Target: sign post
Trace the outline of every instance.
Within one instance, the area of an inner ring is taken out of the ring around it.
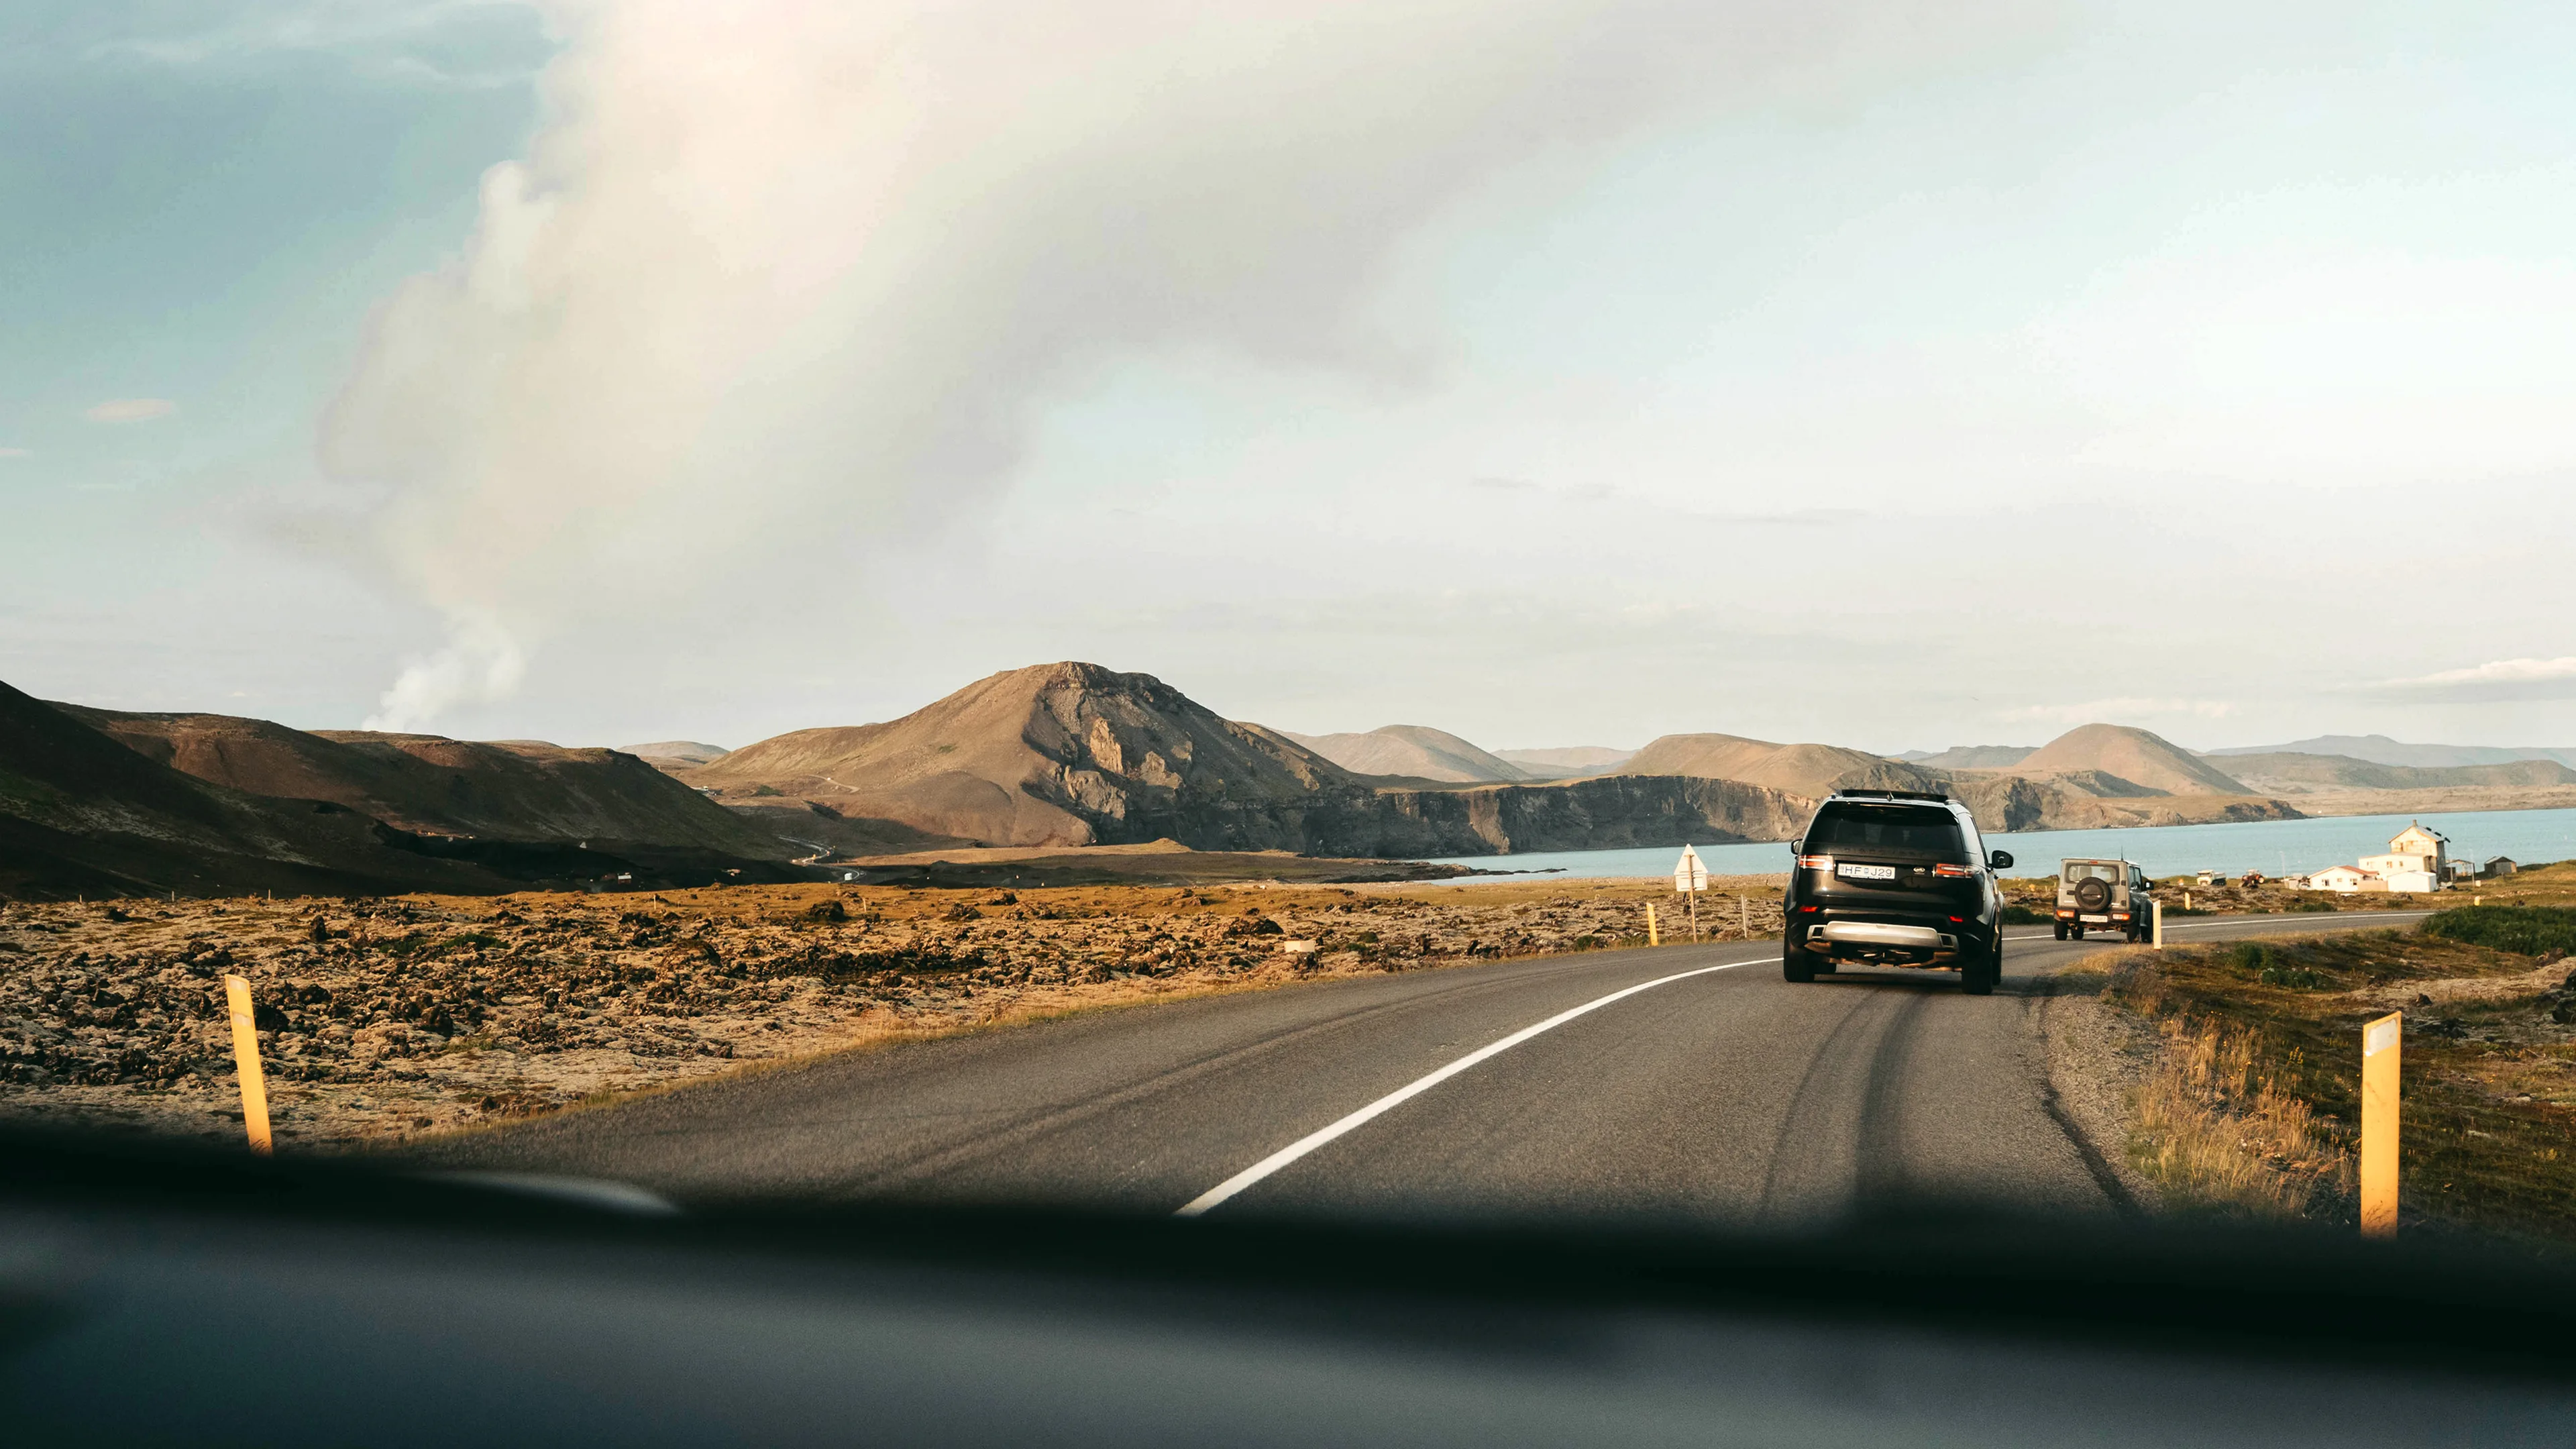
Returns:
[[[2400,1066],[2402,1047],[2402,1013],[2393,1013],[2368,1023],[2363,1029],[2362,1100],[2360,1185],[2361,1230],[2366,1237],[2394,1237],[2398,1224],[2399,1172]]]
[[[1708,874],[1704,864],[1691,845],[1687,844],[1674,870],[1675,891],[1683,894],[1689,904],[1692,940],[1699,940],[1699,929],[1696,918],[1696,894],[1708,889]]]

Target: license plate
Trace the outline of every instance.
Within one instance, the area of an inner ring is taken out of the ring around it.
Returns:
[[[2109,924],[2110,918],[2106,915],[2084,915],[2079,918],[2086,923],[2094,923]]]
[[[1839,864],[1836,873],[1845,878],[1859,880],[1893,880],[1896,876],[1896,869],[1890,866],[1858,864]]]

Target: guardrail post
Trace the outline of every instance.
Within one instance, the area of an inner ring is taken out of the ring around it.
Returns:
[[[2360,1184],[2361,1230],[2366,1237],[2394,1237],[2398,1224],[2399,1174],[2400,1068],[2402,1049],[2402,1013],[2393,1013],[2368,1023],[2363,1030],[2362,1101]]]
[[[2153,948],[2161,950],[2165,944],[2161,901],[2150,901],[2151,937]]]
[[[1660,944],[1655,908],[1650,901],[1646,906],[1646,915],[1650,946],[1656,946]]]
[[[246,1131],[251,1151],[267,1156],[272,1150],[272,1139],[256,1033],[256,1016],[247,981],[239,975],[226,975],[225,984]]]

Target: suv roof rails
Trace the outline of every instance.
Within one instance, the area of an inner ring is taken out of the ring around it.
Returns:
[[[1866,788],[1868,789],[1836,790],[1827,798],[1838,799],[1867,797],[1947,802],[1953,798],[1946,792]]]

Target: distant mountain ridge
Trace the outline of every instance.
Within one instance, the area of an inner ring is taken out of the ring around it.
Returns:
[[[2020,765],[2041,747],[2035,746],[1954,746],[1937,753],[1910,752],[1897,758],[1922,767],[1934,769],[2007,769]]]
[[[2035,777],[2095,770],[2131,783],[2171,795],[2209,794],[2242,796],[2255,793],[2242,783],[2159,736],[2142,729],[2098,723],[2072,729],[2013,765],[2013,773]]]
[[[2352,757],[2284,752],[2227,756],[2231,768],[2250,784],[2270,792],[2295,794],[2338,789],[2397,790],[2460,788],[2543,788],[2576,784],[2576,770],[2553,760],[2529,759],[2487,764],[2443,767],[2388,766]]]
[[[1196,849],[1281,850],[1324,855],[1459,855],[1781,837],[1803,824],[1806,802],[1781,792],[1731,780],[1602,777],[1561,783],[1404,787],[1348,770],[1278,730],[1224,719],[1157,678],[1070,661],[997,673],[890,723],[797,731],[745,746],[697,773],[729,808],[775,820],[774,830],[858,854],[976,844],[1029,846],[1144,843],[1169,838]]]
[[[1390,724],[1368,732],[1307,735],[1282,731],[1289,738],[1356,774],[1456,782],[1520,783],[1534,778],[1531,772],[1486,751],[1459,736],[1426,726]]]
[[[2325,735],[2286,744],[2233,747],[2205,752],[2208,757],[2255,755],[2301,754],[2344,757],[2378,765],[2427,768],[2504,764],[2525,760],[2545,760],[2576,768],[2576,748],[2467,746],[2440,744],[2410,744],[2377,734],[2360,736]]]
[[[1510,749],[1495,751],[1496,756],[1543,778],[1559,778],[1604,773],[1615,769],[1633,756],[1635,752],[1614,747],[1579,746],[1573,747],[1530,749]]]
[[[1631,775],[1679,775],[1742,781],[1818,800],[1838,789],[1883,788],[1930,791],[1944,788],[1941,775],[1854,749],[1813,743],[1786,744],[1713,733],[1666,735],[1648,743],[1614,772]]]

